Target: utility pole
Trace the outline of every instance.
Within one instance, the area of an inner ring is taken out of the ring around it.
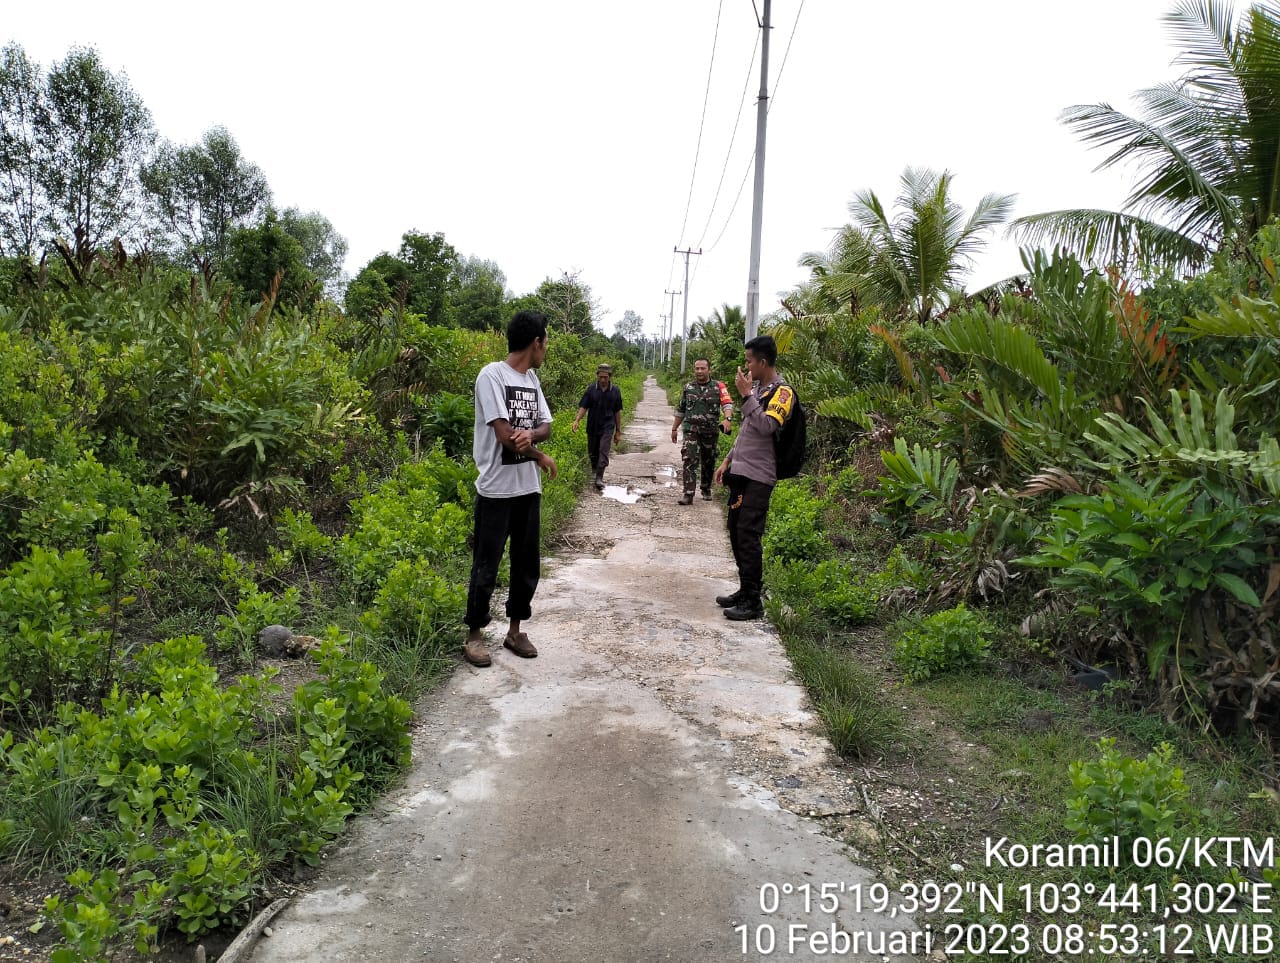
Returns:
[[[684,303],[682,326],[681,358],[680,373],[684,375],[686,368],[686,362],[688,302],[689,280],[689,259],[692,254],[701,255],[701,248],[695,252],[690,249],[681,251],[677,248],[673,248],[674,252],[684,254],[685,260]]]
[[[771,0],[763,0],[763,18],[760,24],[762,31],[761,83],[757,106],[757,130],[749,276],[746,308],[745,329],[746,341],[756,337],[759,311],[759,283],[766,132],[767,106],[768,95],[767,90]]]
[[[667,316],[668,324],[667,333],[665,362],[669,363],[671,359],[671,346],[674,312],[674,297],[682,293],[681,291],[674,291],[666,290],[663,292],[671,296],[670,309]]]

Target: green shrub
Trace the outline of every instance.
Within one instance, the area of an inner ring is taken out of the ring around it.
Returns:
[[[177,928],[191,940],[202,934],[243,919],[246,915],[260,865],[260,856],[247,847],[245,837],[203,821],[190,832],[171,841],[165,848],[164,857],[169,870],[168,887],[173,900],[173,914],[177,919]]]
[[[138,518],[144,530],[151,532],[168,525],[169,491],[155,486],[137,484],[116,469],[105,467],[87,452],[65,466],[27,457],[21,449],[7,454],[0,463],[0,532],[8,535],[6,557],[30,544],[62,550],[91,547],[94,534],[102,532],[121,511]]]
[[[824,502],[809,492],[804,481],[783,481],[775,487],[771,499],[763,545],[765,555],[782,561],[801,560],[816,561],[828,555],[831,549],[829,541],[821,532],[821,520],[824,508]]]
[[[471,453],[475,413],[473,403],[470,397],[445,391],[432,395],[419,416],[419,424],[427,441],[440,443],[445,453],[452,458],[461,458]]]
[[[991,644],[989,637],[992,628],[982,616],[968,609],[961,603],[951,609],[936,613],[922,620],[918,624],[901,629],[895,644],[894,659],[903,670],[908,682],[922,681],[934,674],[977,663],[983,658]]]
[[[108,635],[99,626],[98,608],[107,600],[109,585],[100,573],[94,571],[84,551],[77,549],[64,553],[35,546],[28,557],[11,565],[0,580],[0,689],[8,689],[12,683],[29,692],[36,706],[47,707],[82,696],[111,675],[115,668],[106,664]]]
[[[1164,665],[1177,637],[1177,630],[1194,601],[1215,593],[1254,610],[1262,605],[1256,589],[1264,586],[1272,544],[1280,527],[1280,515],[1273,506],[1251,505],[1205,478],[1186,479],[1175,484],[1161,477],[1145,485],[1122,475],[1108,483],[1100,495],[1072,495],[1057,501],[1037,554],[1020,559],[1021,564],[1049,569],[1051,585],[1080,599],[1081,610],[1118,616],[1137,638],[1154,677]],[[1208,655],[1208,641],[1190,638],[1179,652],[1189,670]]]
[[[1163,742],[1143,760],[1125,756],[1115,749],[1115,739],[1103,738],[1097,745],[1099,759],[1073,762],[1070,767],[1070,778],[1075,792],[1067,801],[1067,815],[1064,824],[1078,842],[1102,843],[1115,836],[1126,842],[1141,837],[1154,841],[1173,836],[1184,811],[1188,790],[1183,780],[1183,770],[1172,765],[1173,747]]]
[[[424,558],[442,577],[461,581],[469,570],[470,554],[466,546],[471,527],[467,511],[460,502],[463,497],[457,467],[436,449],[420,462],[405,464],[375,492],[352,504],[352,530],[338,541],[337,558],[343,570],[366,598],[372,594],[399,561]]]
[[[361,623],[372,635],[387,641],[402,640],[409,643],[438,646],[446,635],[458,633],[465,610],[467,586],[460,582],[452,582],[440,577],[426,559],[419,558],[411,560],[404,559],[394,565],[375,595],[371,609],[361,616]]]
[[[241,583],[234,613],[218,616],[218,627],[213,635],[220,651],[236,651],[245,662],[253,659],[255,640],[260,631],[270,625],[295,625],[301,614],[300,593],[298,587],[290,586],[279,597],[262,591],[249,579]]]
[[[956,487],[959,477],[959,463],[955,458],[947,457],[938,449],[925,449],[918,443],[910,450],[902,437],[896,437],[894,441],[895,451],[882,453],[882,459],[890,475],[880,477],[880,493],[891,506],[895,506],[901,511],[911,511],[933,519],[951,519],[957,514]]]
[[[289,550],[305,561],[313,561],[330,553],[333,547],[333,540],[322,532],[315,524],[310,513],[286,508],[279,517],[277,524],[277,534],[282,544]]]

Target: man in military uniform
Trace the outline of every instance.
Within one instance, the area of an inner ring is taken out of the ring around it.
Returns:
[[[724,384],[711,379],[709,359],[699,358],[694,361],[695,379],[683,386],[671,433],[671,440],[675,444],[682,421],[685,427],[684,442],[682,449],[683,495],[679,503],[685,505],[692,504],[699,466],[701,470],[702,497],[708,500],[712,497],[711,488],[718,448],[718,432],[728,433],[733,412],[732,400]]]

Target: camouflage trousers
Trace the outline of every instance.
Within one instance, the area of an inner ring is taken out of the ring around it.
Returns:
[[[718,428],[714,425],[704,429],[691,429],[686,431],[682,448],[683,490],[685,494],[692,495],[695,491],[699,467],[701,468],[703,492],[710,491],[712,484],[718,456],[719,438]]]

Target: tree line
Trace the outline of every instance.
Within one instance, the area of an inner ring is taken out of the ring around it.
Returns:
[[[397,250],[380,252],[349,280],[343,272],[348,243],[324,214],[292,208],[276,209],[265,172],[245,156],[226,127],[211,126],[196,144],[177,144],[157,135],[150,112],[124,73],[110,72],[94,49],[74,48],[46,70],[30,59],[21,45],[12,42],[0,51],[0,254],[31,265],[53,252],[81,265],[116,241],[131,250],[147,250],[153,258],[227,279],[251,301],[268,294],[278,303],[306,309],[325,298],[341,304],[349,318],[376,323],[385,311],[412,311],[434,325],[496,331],[515,310],[532,306],[547,312],[556,330],[587,337],[595,335],[605,313],[588,285],[572,270],[546,278],[532,294],[513,296],[500,267],[492,260],[460,254],[439,232],[406,231]],[[614,339],[620,348],[639,339],[640,318],[628,311]]]

